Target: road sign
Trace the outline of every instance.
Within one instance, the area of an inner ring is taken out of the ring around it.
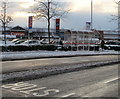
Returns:
[[[33,17],[31,16],[29,16],[28,25],[29,29],[32,29]]]
[[[60,19],[56,19],[56,32],[58,33],[60,29]]]

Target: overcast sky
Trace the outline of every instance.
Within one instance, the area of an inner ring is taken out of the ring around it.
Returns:
[[[67,16],[67,17],[61,20],[61,28],[63,29],[67,29],[78,30],[85,29],[85,23],[90,21],[90,16],[91,0],[55,0],[64,3],[66,3],[67,6],[66,7],[72,10],[70,12]],[[114,3],[120,1],[118,0],[93,0],[93,28],[98,29],[103,29],[116,30],[117,28],[117,21],[111,21],[112,18],[111,15],[117,15],[117,5]],[[9,16],[10,14],[13,18],[13,22],[9,25],[14,26],[19,25],[23,27],[27,27],[28,25],[28,16],[30,15],[25,12],[28,8],[34,4],[34,0],[7,0],[9,3],[9,8],[7,9]],[[34,21],[33,26],[34,27],[42,28],[46,28],[47,26],[46,20],[44,19],[39,19],[41,20]],[[51,27],[53,28],[55,27],[55,23],[53,19]]]

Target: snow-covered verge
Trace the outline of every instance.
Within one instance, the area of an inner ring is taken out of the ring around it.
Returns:
[[[93,62],[87,63],[75,64],[69,65],[71,64],[67,65],[63,65],[59,66],[60,65],[54,66],[42,66],[41,68],[34,70],[35,69],[25,71],[17,72],[15,72],[3,74],[0,75],[2,78],[1,80],[0,78],[0,81],[4,82],[2,83],[7,82],[5,83],[12,82],[20,81],[29,80],[38,79],[44,77],[46,77],[52,75],[60,74],[69,72],[78,71],[78,70],[90,68],[95,67],[106,65],[117,63],[120,61],[118,60],[108,60],[110,61],[105,61]]]
[[[28,51],[14,52],[2,52],[0,56],[0,59],[5,60],[12,60],[21,59],[25,59],[34,58],[32,59],[36,58],[40,58],[43,57],[41,58],[48,57],[57,57],[64,56],[62,57],[67,56],[84,55],[105,55],[108,54],[106,55],[112,54],[116,54],[117,55],[120,53],[118,51],[114,51],[110,50],[112,51],[108,50],[103,50],[105,51]]]

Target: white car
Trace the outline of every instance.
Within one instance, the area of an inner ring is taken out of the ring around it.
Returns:
[[[20,40],[18,39],[14,39],[10,42],[14,43]]]
[[[15,46],[16,45],[20,44],[26,41],[24,40],[19,40],[15,42]]]
[[[26,41],[18,45],[28,46],[39,45],[40,45],[39,41],[35,40],[26,40]]]

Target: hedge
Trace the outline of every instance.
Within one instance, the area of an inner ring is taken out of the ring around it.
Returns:
[[[63,46],[59,47],[61,46],[49,45],[44,45],[30,46],[24,46],[20,45],[22,46],[8,46],[4,47],[6,46],[1,46],[0,49],[2,52],[9,51],[31,51],[42,50],[53,51],[58,50],[63,51],[67,51],[71,50],[75,51],[78,49],[75,47],[70,47],[72,46],[67,47]],[[97,52],[99,50],[99,46],[95,46],[97,47],[90,47],[90,51],[96,50]],[[80,49],[79,48],[79,50],[80,50]],[[116,50],[117,50],[117,49],[116,48]]]
[[[44,50],[53,51],[57,49],[57,47],[53,45],[38,45],[36,46],[8,46],[4,47],[6,46],[1,46],[0,48],[2,52],[7,51],[29,51],[40,50]]]

